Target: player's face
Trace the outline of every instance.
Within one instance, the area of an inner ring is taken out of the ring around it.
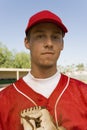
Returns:
[[[48,68],[49,67],[54,67],[52,66],[56,67],[57,60],[59,57],[60,53],[63,48],[63,38],[62,31],[59,27],[52,23],[42,23],[35,25],[31,30],[30,35],[29,38],[28,42],[26,38],[25,41],[25,45],[29,50],[30,48],[31,60],[31,66],[35,66]]]

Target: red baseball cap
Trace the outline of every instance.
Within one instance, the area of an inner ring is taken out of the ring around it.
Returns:
[[[59,17],[53,13],[47,10],[42,10],[44,11],[41,11],[37,13],[31,17],[30,18],[28,22],[27,29],[26,27],[25,33],[27,34],[30,28],[36,24],[43,22],[51,22],[57,25],[62,29],[64,33],[67,33],[69,31],[67,29],[60,18],[61,17]]]

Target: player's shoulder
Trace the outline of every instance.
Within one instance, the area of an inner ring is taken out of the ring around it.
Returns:
[[[3,95],[5,95],[10,93],[15,90],[14,89],[13,83],[10,84],[3,86],[5,87],[0,88],[0,96]],[[22,79],[21,77],[20,79],[14,82],[16,85],[16,83],[19,84],[21,84],[19,83],[23,80]]]
[[[84,82],[78,79],[71,77],[68,76],[64,74],[62,74],[63,80],[65,78],[69,79],[69,84],[71,84],[75,86],[83,87],[83,86],[87,88],[87,83]]]
[[[0,87],[0,94],[1,94],[11,89],[12,85],[13,84],[6,84],[8,85],[4,85],[1,89]]]
[[[75,78],[70,77],[70,79],[71,83],[76,84],[77,86],[84,87],[82,86],[87,87],[87,83],[85,83],[85,82]]]

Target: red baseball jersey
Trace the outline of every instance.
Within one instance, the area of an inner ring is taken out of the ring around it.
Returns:
[[[23,127],[20,122],[20,114],[21,110],[35,106],[44,106],[48,109],[50,113],[53,117],[55,121],[55,122],[58,126],[62,126],[66,128],[68,130],[87,130],[87,84],[86,84],[82,82],[66,76],[62,74],[61,73],[61,77],[55,89],[48,99],[47,98],[36,92],[30,87],[26,84],[22,78],[17,81],[13,84],[7,87],[3,90],[0,93],[0,130],[23,130]]]

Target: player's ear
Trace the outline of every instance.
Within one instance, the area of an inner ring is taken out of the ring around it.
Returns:
[[[64,49],[64,40],[62,39],[61,51],[62,50]]]
[[[29,39],[28,41],[27,37],[25,37],[24,40],[25,47],[28,49],[30,49]]]

